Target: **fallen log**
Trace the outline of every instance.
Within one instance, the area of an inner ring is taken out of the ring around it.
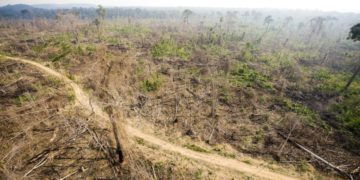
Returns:
[[[300,144],[296,142],[290,138],[279,132],[277,132],[281,137],[285,139],[289,142],[293,144],[295,146],[308,153],[312,156],[316,158],[317,159],[330,167],[341,174],[346,176],[347,177],[351,180],[354,180],[351,174],[348,173],[343,170],[338,168],[338,167],[327,161],[323,158],[306,148]]]

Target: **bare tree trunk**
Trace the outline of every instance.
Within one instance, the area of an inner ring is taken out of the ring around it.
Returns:
[[[279,159],[281,155],[284,148],[292,134],[293,130],[296,128],[297,124],[296,122],[295,122],[290,130],[290,131],[285,139],[285,140],[281,146],[279,151],[278,153]]]
[[[330,51],[329,49],[326,54],[325,53],[323,60],[322,58],[321,65],[322,65],[327,61]]]
[[[349,80],[345,86],[341,91],[341,93],[347,91],[347,90],[352,83],[355,79],[356,77],[360,72],[360,61],[359,64],[357,68],[350,79]]]
[[[213,123],[212,124],[212,130],[207,140],[205,141],[208,143],[210,143],[211,140],[217,123],[216,114],[217,98],[214,79],[213,73],[215,72],[211,71],[211,111],[210,115]]]
[[[208,68],[207,66],[209,72],[211,73],[210,78],[211,76],[211,112],[210,116],[214,119],[216,114],[216,98],[217,98],[214,79],[214,69],[208,66]]]
[[[215,118],[216,114],[216,97],[215,86],[213,78],[211,81],[212,81],[211,84],[211,117],[214,118]]]

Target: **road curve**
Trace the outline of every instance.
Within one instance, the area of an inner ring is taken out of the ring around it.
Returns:
[[[277,180],[298,179],[298,178],[275,172],[273,172],[268,169],[261,167],[244,163],[237,160],[233,159],[226,158],[218,155],[197,152],[187,149],[183,147],[172,144],[149,134],[144,133],[140,130],[135,128],[127,125],[126,130],[127,135],[133,136],[141,138],[150,143],[158,146],[165,151],[169,151],[177,153],[188,158],[214,165],[231,169],[248,174],[253,175],[262,179],[272,179]],[[76,83],[64,75],[56,71],[37,62],[32,61],[24,58],[4,56],[0,56],[0,58],[12,60],[31,65],[39,69],[45,73],[56,77],[67,83],[71,86],[74,91],[77,102],[82,106],[88,110],[94,112],[95,114],[104,119],[96,121],[100,126],[104,127],[108,126],[109,120],[108,116],[96,102],[90,98],[90,96]],[[90,102],[91,99],[91,106]]]

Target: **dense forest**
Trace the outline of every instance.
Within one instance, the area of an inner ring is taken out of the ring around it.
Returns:
[[[78,178],[181,179],[264,178],[265,174],[234,173],[227,168],[220,170],[185,153],[189,150],[196,153],[219,157],[240,162],[245,166],[260,166],[272,172],[296,178],[313,179],[360,178],[360,52],[360,14],[297,10],[206,8],[105,8],[101,6],[88,8],[46,9],[24,5],[9,5],[0,7],[0,121],[1,141],[4,146],[0,148],[0,178],[8,179],[21,177],[38,178],[62,178],[66,175]],[[61,80],[41,74],[23,63],[10,61],[11,58],[25,58],[65,75]],[[151,139],[135,133],[128,126],[152,135],[177,147],[178,151],[171,146],[151,145]],[[81,110],[81,98],[73,84],[77,84],[90,97],[84,96],[92,113]],[[96,124],[103,111],[110,120],[109,127]],[[94,149],[76,152],[71,149],[85,149],[89,146]],[[183,159],[168,152],[185,154]],[[101,162],[97,159],[105,158],[109,162]],[[278,178],[269,175],[270,180]],[[78,158],[82,161],[70,161]],[[119,155],[119,160],[112,157]],[[103,150],[109,146],[110,150]]]

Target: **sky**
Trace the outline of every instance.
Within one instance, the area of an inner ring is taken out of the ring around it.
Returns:
[[[47,0],[0,0],[0,5],[15,4],[21,3],[28,4],[72,4],[76,3],[87,4],[101,4],[105,6],[126,6],[165,7],[215,7],[246,8],[266,8],[289,9],[294,9],[317,10],[328,11],[351,12],[355,12],[360,13],[360,0],[103,0],[99,1],[91,0]]]

